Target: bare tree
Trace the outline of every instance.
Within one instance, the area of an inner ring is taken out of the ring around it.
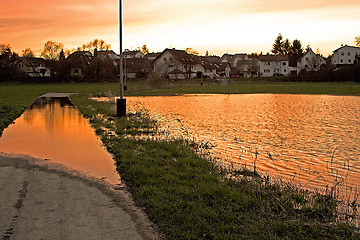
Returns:
[[[31,57],[35,57],[35,55],[33,51],[29,48],[25,48],[27,49],[22,50],[22,57],[26,57],[30,58]]]
[[[199,54],[199,53],[196,49],[189,47],[187,48],[185,48],[185,52],[189,53],[190,54],[198,56]]]
[[[54,61],[59,60],[60,53],[63,49],[64,47],[62,43],[58,43],[54,41],[48,41],[43,48],[40,55],[42,57],[46,60]]]
[[[148,50],[147,45],[143,45],[140,49],[140,47],[138,47],[134,50],[140,51],[140,52],[144,54],[142,55],[145,55],[149,53],[149,48]]]
[[[82,44],[82,46],[80,47],[78,47],[78,51],[85,51],[87,50],[94,54],[95,50],[98,51],[109,50],[111,47],[111,45],[106,43],[104,40],[100,39],[95,39],[86,44]]]
[[[358,37],[355,37],[355,42],[356,46],[360,47],[360,36],[356,36]]]
[[[0,46],[0,55],[7,54],[5,55],[10,55],[12,53],[11,48],[12,47],[8,44],[1,43]]]

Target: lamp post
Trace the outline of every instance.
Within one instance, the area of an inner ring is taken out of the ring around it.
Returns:
[[[124,80],[123,75],[124,77],[123,68],[123,62],[122,43],[122,36],[123,38],[122,29],[122,0],[119,0],[119,33],[120,53],[120,61],[119,68],[120,68],[119,72],[120,82],[120,97],[121,98],[117,99],[116,105],[117,103],[117,116],[120,117],[125,117],[126,115],[126,99],[123,97],[124,85],[123,79]]]

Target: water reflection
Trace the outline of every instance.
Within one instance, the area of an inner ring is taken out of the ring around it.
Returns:
[[[53,162],[60,163],[83,172],[87,172],[96,177],[105,178],[110,183],[115,184],[119,182],[119,177],[115,171],[114,161],[109,153],[101,146],[101,142],[96,136],[94,131],[86,120],[68,98],[39,98],[26,110],[22,116],[15,121],[15,124],[9,126],[4,132],[0,140],[0,152],[15,153],[27,154],[39,158],[48,159]]]
[[[147,108],[165,130],[173,136],[181,136],[210,142],[216,146],[212,151],[213,154],[222,158],[224,163],[228,165],[245,165],[251,168],[256,160],[257,169],[264,173],[301,182],[304,186],[313,187],[324,187],[338,181],[344,180],[348,184],[356,187],[360,186],[359,146],[360,142],[360,97],[339,96],[289,95],[267,94],[250,94],[248,95],[190,95],[167,97],[129,97],[129,107],[133,109],[139,108],[139,106]],[[256,158],[255,152],[260,153]]]

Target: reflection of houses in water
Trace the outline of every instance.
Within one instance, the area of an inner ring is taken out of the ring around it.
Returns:
[[[40,97],[34,101],[24,113],[24,120],[29,123],[42,122],[49,130],[54,129],[58,127],[62,128],[65,124],[64,121],[66,120],[60,118],[67,118],[79,122],[81,117],[81,113],[77,110],[76,106],[72,103],[70,99],[66,97]]]
[[[46,104],[53,104],[58,102],[61,107],[63,107],[67,105],[71,106],[75,106],[74,105],[68,97],[39,97],[30,105],[29,109],[39,108],[43,108]]]
[[[116,173],[114,163],[110,154],[101,146],[101,142],[96,136],[90,125],[68,98],[57,98],[41,97],[36,100],[15,122],[15,123],[5,130],[0,140],[0,148],[2,152],[25,154],[42,159],[46,158],[53,162],[62,164],[85,173],[89,173],[98,178],[106,178],[107,181],[113,184],[117,184],[119,177]]]

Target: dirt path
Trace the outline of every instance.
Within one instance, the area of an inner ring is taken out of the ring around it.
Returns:
[[[46,161],[23,156],[16,156],[0,153],[0,229],[1,239],[64,239],[68,240],[93,239],[160,239],[159,234],[155,232],[151,224],[140,210],[135,207],[128,193],[122,189],[116,189],[103,181],[85,176],[74,170],[68,169],[62,165],[50,163]]]

